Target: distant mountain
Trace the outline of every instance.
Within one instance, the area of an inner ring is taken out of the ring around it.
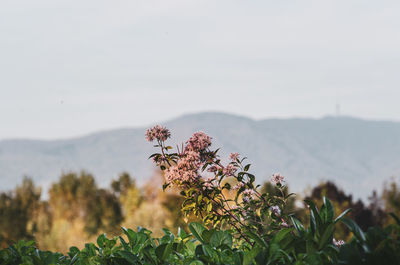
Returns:
[[[220,113],[201,113],[181,117],[164,123],[173,133],[172,144],[188,138],[195,131],[204,131],[214,138],[213,147],[222,147],[223,153],[236,152],[248,157],[248,161],[253,164],[252,169],[260,181],[267,180],[272,173],[280,172],[287,177],[291,190],[298,192],[325,179],[332,179],[347,191],[364,198],[374,189],[381,190],[383,181],[400,174],[400,123],[383,121],[370,121],[346,117],[328,117],[321,119],[277,119],[255,120],[244,117]],[[59,177],[62,171],[78,171],[84,169],[96,176],[100,185],[105,186],[122,171],[128,171],[142,184],[155,171],[147,157],[155,150],[144,138],[145,128],[129,128],[102,132],[74,139],[45,141],[33,140],[0,140],[0,168],[1,190],[10,189],[20,182],[24,174],[33,177],[36,182],[46,188]]]

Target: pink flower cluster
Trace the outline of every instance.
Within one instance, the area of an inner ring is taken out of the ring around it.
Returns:
[[[212,138],[203,132],[197,132],[192,135],[192,137],[186,142],[186,146],[185,150],[198,151],[196,152],[202,151],[209,147],[211,144],[211,142]]]
[[[255,194],[256,194],[254,190],[250,189],[245,189],[247,190],[244,190],[242,194],[243,194],[243,201],[247,203],[248,202],[253,199],[254,199]]]
[[[204,189],[212,190],[212,189],[217,187],[218,186],[217,182],[215,178],[209,178],[205,179],[205,180],[203,184],[203,189],[206,190]]]
[[[271,205],[270,210],[274,215],[279,216],[281,215],[281,208],[280,210],[279,206],[272,206]]]
[[[333,240],[333,244],[338,247],[340,247],[346,243],[342,240],[336,240],[334,237]]]
[[[211,137],[202,132],[198,132],[193,134],[191,138],[186,142],[186,146],[183,153],[179,154],[179,157],[175,165],[170,166],[169,168],[165,170],[165,176],[168,183],[174,183],[178,184],[187,183],[193,183],[198,181],[200,177],[199,172],[200,168],[204,165],[204,158],[201,154],[201,151],[203,151],[211,145]],[[211,188],[214,183],[206,182],[205,186]],[[220,170],[217,168],[211,168],[215,171]],[[150,133],[152,132],[150,128],[149,135],[153,135]]]
[[[236,184],[233,188],[234,190],[238,190],[242,188],[242,186],[243,188],[245,184],[242,182],[240,182]]]
[[[276,173],[274,174],[273,174],[271,178],[271,182],[275,184],[280,184],[281,186],[284,182],[284,176],[280,175],[280,173]]]
[[[200,158],[200,153],[193,151],[186,151],[178,161],[176,165],[170,167],[165,171],[165,175],[168,183],[172,183],[177,181],[180,182],[192,182],[197,181],[199,177],[198,175],[198,171],[201,165]]]
[[[238,154],[240,153],[231,153],[230,156],[230,160],[234,162],[238,159],[240,155]]]
[[[156,139],[160,141],[166,141],[171,135],[170,131],[166,128],[162,126],[158,125],[155,126],[147,130],[145,136],[146,136],[146,140],[150,142],[154,141]]]
[[[234,174],[237,170],[237,167],[232,164],[228,164],[227,166],[223,168],[223,174],[226,176],[234,176]]]

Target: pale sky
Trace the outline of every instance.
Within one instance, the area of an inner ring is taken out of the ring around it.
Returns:
[[[273,117],[320,117],[334,114],[336,102],[340,104],[342,114],[371,119],[400,120],[400,1],[335,0],[331,1],[207,0],[145,0],[141,1],[101,0],[0,0],[0,139],[22,137],[48,139],[76,136],[105,129],[146,125],[188,113],[203,111],[221,111],[239,114],[258,119]]]

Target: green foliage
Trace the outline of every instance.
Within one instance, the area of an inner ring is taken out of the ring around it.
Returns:
[[[387,222],[387,215],[381,207],[385,203],[378,196],[376,192],[373,192],[369,198],[370,204],[365,206],[365,203],[360,200],[354,201],[351,195],[347,194],[330,181],[321,183],[313,188],[310,194],[306,199],[314,201],[318,205],[323,203],[323,198],[325,197],[329,198],[335,208],[339,211],[343,211],[351,207],[352,211],[348,215],[351,219],[355,220],[360,227],[365,230],[372,226],[381,226]],[[349,239],[351,235],[349,231],[345,225],[340,225],[336,230],[335,235],[340,238]],[[393,211],[397,213],[395,210],[387,205],[385,210],[389,212]],[[383,197],[387,197],[387,191],[385,188],[383,192]]]
[[[329,200],[324,199],[324,203],[319,210],[311,200],[306,202],[309,206],[309,223],[308,228],[293,216],[291,216],[293,227],[282,229],[267,240],[250,231],[246,232],[250,243],[243,241],[239,244],[236,244],[231,230],[208,229],[200,223],[189,223],[190,235],[180,228],[176,234],[165,228],[163,237],[153,238],[149,230],[140,227],[136,232],[131,229],[122,228],[124,235],[110,238],[103,234],[97,237],[96,244],[88,242],[82,250],[72,246],[66,256],[56,252],[42,251],[37,249],[32,241],[27,242],[22,240],[0,251],[0,264],[47,265],[57,264],[62,265],[98,265],[151,264],[155,265],[168,264],[196,265],[207,264],[261,265],[268,264],[292,264],[296,265],[317,264],[400,264],[400,223],[393,224],[383,229],[374,227],[364,233],[353,220],[347,219],[341,214],[335,218],[335,211]],[[355,234],[350,242],[341,246],[334,246],[333,241],[333,233],[337,222],[343,222]]]
[[[342,264],[400,264],[400,223],[392,224],[384,228],[376,227],[371,227],[364,233],[357,224],[350,219],[345,219],[343,220],[349,229],[354,233],[354,238],[348,243],[341,247],[339,259]],[[398,217],[394,215],[394,220],[397,221]]]

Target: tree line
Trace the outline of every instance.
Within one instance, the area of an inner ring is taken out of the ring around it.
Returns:
[[[153,231],[155,237],[162,234],[162,228],[166,228],[176,232],[179,227],[187,230],[187,223],[197,220],[184,218],[179,207],[182,202],[181,196],[173,190],[163,192],[161,188],[163,178],[160,173],[155,174],[149,182],[139,187],[133,178],[127,173],[122,173],[106,188],[102,188],[97,184],[94,176],[86,172],[71,172],[62,174],[57,182],[53,183],[48,191],[48,199],[41,199],[42,189],[34,183],[31,178],[24,178],[21,184],[11,191],[0,193],[0,247],[6,247],[9,243],[22,239],[35,239],[40,248],[55,251],[68,252],[68,246],[75,245],[81,248],[85,242],[92,241],[98,234],[105,233],[111,236],[120,234],[120,226],[132,228],[139,226],[146,227]],[[389,215],[390,211],[400,216],[400,190],[397,183],[393,181],[383,187],[380,194],[373,190],[368,202],[354,200],[351,194],[347,194],[339,188],[332,182],[324,182],[313,188],[303,199],[311,199],[321,206],[324,195],[330,199],[337,210],[342,211],[348,208],[352,209],[349,217],[355,220],[363,230],[373,226],[383,226],[393,222]],[[300,219],[306,218],[306,209],[297,195],[288,204]],[[351,233],[343,226],[336,230],[336,238],[348,239]],[[267,181],[260,189],[272,194],[279,191]]]

